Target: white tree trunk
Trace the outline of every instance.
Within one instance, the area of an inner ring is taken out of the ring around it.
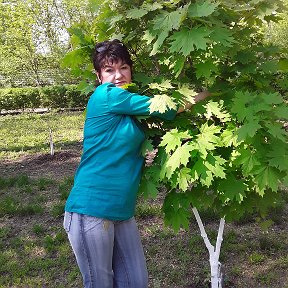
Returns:
[[[53,137],[52,130],[53,129],[49,128],[49,135],[50,149],[50,155],[53,156],[54,154],[54,148]]]
[[[202,221],[196,208],[192,208],[192,210],[195,216],[197,222],[200,229],[201,235],[207,248],[209,253],[209,257],[211,276],[211,288],[222,288],[222,281],[223,276],[221,270],[221,264],[219,261],[221,246],[223,239],[223,235],[225,220],[224,218],[221,218],[219,227],[217,239],[215,247],[211,244],[209,240]]]

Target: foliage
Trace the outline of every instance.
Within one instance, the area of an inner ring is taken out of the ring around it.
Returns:
[[[69,35],[67,28],[72,26],[74,22],[78,22],[82,19],[89,20],[94,19],[95,13],[94,9],[90,4],[92,0],[77,1],[73,0],[65,0],[57,1],[45,0],[41,1],[33,0],[17,0],[13,1],[5,1],[0,3],[0,52],[1,56],[0,67],[0,85],[5,87],[9,86],[14,87],[60,84],[75,83],[78,79],[70,76],[69,69],[61,67],[60,60],[64,54],[68,52],[70,48],[68,41]]]
[[[171,123],[157,120],[142,120],[152,127],[147,133],[148,140],[157,150],[157,154],[152,165],[145,168],[141,186],[143,194],[154,194],[160,186],[159,180],[167,187],[167,195],[163,206],[166,222],[171,224],[177,231],[181,225],[187,229],[192,205],[199,209],[213,209],[229,220],[237,219],[247,212],[258,211],[263,217],[269,207],[278,201],[278,187],[287,181],[287,137],[282,123],[287,119],[287,107],[284,101],[287,94],[287,82],[288,62],[285,56],[288,49],[265,43],[263,29],[267,24],[278,20],[278,15],[284,8],[282,1],[224,1],[177,1],[139,1],[135,2],[121,1],[106,1],[99,7],[99,17],[85,31],[81,26],[75,27],[72,44],[75,49],[65,58],[65,64],[70,65],[79,76],[82,74],[84,81],[83,90],[90,91],[94,86],[94,77],[91,73],[91,61],[89,57],[96,41],[106,38],[117,38],[126,42],[135,61],[134,71],[142,71],[134,74],[134,79],[141,91],[148,95],[161,95],[151,100],[153,109],[158,110],[171,108],[193,100],[196,92],[207,89],[212,93],[212,98],[194,106],[192,110],[180,115]],[[102,26],[109,27],[105,30],[97,29]],[[73,61],[77,56],[77,63]]]
[[[76,108],[85,107],[87,103],[89,95],[83,94],[78,90],[76,85],[59,85],[57,86],[50,86],[39,88],[34,87],[26,88],[10,88],[0,89],[0,110],[13,110],[30,108],[34,109],[35,108],[45,107],[52,108]]]
[[[267,41],[270,43],[275,43],[283,47],[287,47],[288,45],[288,18],[287,11],[284,10],[283,13],[280,13],[280,16],[277,22],[273,22],[268,24],[268,26],[265,30]],[[288,1],[284,0],[283,2],[284,2],[287,8],[288,5]]]

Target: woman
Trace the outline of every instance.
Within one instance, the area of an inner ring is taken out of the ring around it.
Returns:
[[[111,288],[144,288],[148,286],[148,277],[145,259],[142,246],[134,216],[136,197],[140,180],[143,158],[140,152],[141,145],[144,139],[144,133],[134,119],[134,115],[149,115],[149,97],[128,92],[120,87],[131,82],[132,61],[126,47],[118,40],[100,42],[96,45],[93,57],[93,62],[100,85],[96,88],[87,105],[87,111],[84,130],[83,152],[80,163],[75,175],[74,185],[68,198],[65,208],[64,227],[67,233],[83,278],[84,287]],[[178,111],[170,110],[164,114],[156,113],[151,114],[166,119],[173,119]],[[207,96],[205,92],[197,96],[197,100],[203,99]],[[190,108],[192,104],[188,104],[186,108]],[[185,111],[181,107],[178,112]]]

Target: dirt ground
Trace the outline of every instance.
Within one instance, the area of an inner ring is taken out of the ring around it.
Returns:
[[[22,174],[33,178],[37,178],[41,177],[45,178],[60,179],[66,176],[72,176],[75,172],[80,161],[81,153],[81,149],[76,146],[68,150],[56,151],[54,155],[40,153],[29,155],[23,156],[16,160],[1,160],[0,165],[0,174],[3,177],[10,177]]]

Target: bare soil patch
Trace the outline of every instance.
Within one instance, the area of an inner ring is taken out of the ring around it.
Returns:
[[[80,161],[81,153],[79,147],[74,147],[74,149],[58,151],[52,156],[49,154],[38,153],[30,155],[23,156],[16,160],[2,160],[0,164],[0,174],[3,177],[10,177],[15,176],[20,174],[24,174],[30,177],[35,177],[33,178],[42,177],[56,179],[60,179],[74,174],[77,167]]]

